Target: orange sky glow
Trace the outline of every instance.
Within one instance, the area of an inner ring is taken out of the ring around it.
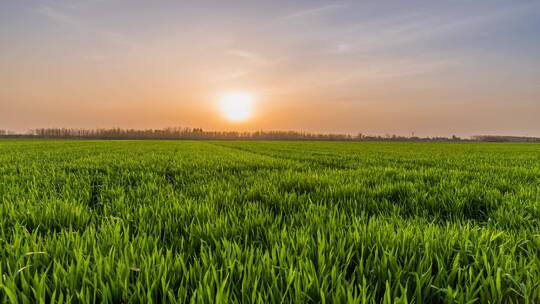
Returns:
[[[213,1],[165,1],[154,4],[144,1],[3,1],[0,5],[0,129],[23,131],[40,127],[100,128],[116,127],[131,128],[198,127],[208,130],[292,130],[313,132],[418,135],[422,136],[491,134],[540,136],[540,4],[534,1],[450,2],[423,2],[419,9],[394,1],[369,2],[355,1],[279,1],[275,2],[237,1],[228,3]],[[242,92],[254,99],[224,106],[219,103],[231,92]]]

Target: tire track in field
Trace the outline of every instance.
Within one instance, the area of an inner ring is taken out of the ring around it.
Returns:
[[[259,156],[263,156],[279,160],[286,160],[294,162],[301,165],[308,165],[310,168],[309,163],[319,167],[327,169],[340,170],[353,170],[348,166],[344,165],[322,159],[312,158],[313,159],[308,159],[296,157],[292,157],[288,156],[271,154],[258,151],[254,151],[250,149],[245,148],[236,146],[223,145],[211,142],[205,142],[208,144],[221,147],[239,151]]]
[[[234,146],[229,146],[216,143],[212,142],[203,142],[206,144],[235,151],[239,151],[248,154],[254,155],[259,157],[263,157],[274,160],[289,161],[290,161],[297,164],[303,165],[303,162],[300,161],[292,158],[278,157],[279,156],[263,153],[259,153],[245,148]]]

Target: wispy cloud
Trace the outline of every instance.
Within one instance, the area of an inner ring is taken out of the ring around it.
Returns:
[[[339,43],[334,46],[332,46],[329,52],[329,53],[338,54],[347,54],[353,51],[353,50],[352,46],[348,43],[340,42],[342,43]]]
[[[79,26],[80,24],[79,20],[76,18],[68,14],[63,13],[56,9],[50,6],[44,5],[39,5],[35,10],[37,13],[42,15],[46,17],[55,22]]]
[[[416,58],[391,60],[367,66],[359,75],[363,77],[375,79],[405,77],[429,74],[430,73],[436,72],[461,63],[460,58],[453,57],[447,56],[449,57],[435,58]]]
[[[138,45],[126,36],[117,32],[109,30],[105,30],[90,24],[74,14],[66,12],[59,7],[54,7],[50,5],[40,5],[36,7],[35,12],[45,17],[54,22],[70,26],[74,30],[88,32],[110,43],[112,43],[126,47],[133,48],[137,47]],[[97,2],[102,0],[93,0]]]
[[[250,74],[250,71],[244,69],[220,70],[219,70],[214,69],[205,71],[206,77],[207,77],[209,82],[211,83],[228,82],[226,81],[236,80],[241,78]]]
[[[388,18],[371,20],[364,23],[356,24],[344,33],[347,37],[359,37],[350,43],[350,48],[357,50],[369,50],[381,48],[395,47],[399,45],[424,41],[428,41],[434,39],[443,39],[455,34],[460,34],[475,33],[484,28],[488,30],[502,21],[513,18],[518,18],[540,8],[538,3],[528,3],[526,4],[514,5],[499,7],[495,9],[478,12],[470,12],[466,14],[453,14],[449,13],[433,14],[422,14],[418,13],[407,16],[396,16]],[[335,33],[338,38],[340,33]]]
[[[304,18],[318,16],[328,13],[334,12],[347,6],[344,4],[329,4],[331,5],[327,5],[313,8],[305,9],[283,16],[278,19],[285,20],[291,20]]]
[[[275,64],[279,62],[279,58],[278,60],[274,60],[267,57],[261,54],[256,53],[254,52],[241,49],[235,49],[227,51],[227,54],[243,59],[247,61],[252,64],[262,66]]]

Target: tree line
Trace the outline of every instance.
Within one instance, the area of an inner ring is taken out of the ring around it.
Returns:
[[[261,131],[249,132],[227,131],[206,131],[201,128],[180,128],[151,129],[143,129],[145,130],[116,128],[104,129],[81,129],[59,128],[46,128],[34,129],[30,131],[29,136],[43,138],[77,138],[100,139],[214,139],[218,140],[222,139],[226,140],[243,139],[276,140],[303,140],[352,140],[354,136],[346,134],[318,134],[305,132],[289,131]]]
[[[39,128],[31,130],[25,134],[20,134],[10,131],[0,129],[0,137],[8,138],[12,137],[35,138],[91,139],[154,139],[225,140],[314,140],[337,141],[468,141],[491,142],[540,142],[540,138],[534,137],[506,136],[488,135],[476,135],[467,139],[456,136],[446,137],[442,136],[432,137],[404,136],[387,134],[383,136],[379,135],[368,135],[360,133],[354,135],[350,134],[328,134],[292,131],[259,131],[249,132],[227,131],[206,131],[201,128],[192,128],[170,127],[162,129],[142,129],[105,128],[93,129],[71,128]]]
[[[540,138],[536,137],[516,136],[509,136],[487,135],[475,135],[471,137],[471,139],[476,141],[493,142],[540,142]]]

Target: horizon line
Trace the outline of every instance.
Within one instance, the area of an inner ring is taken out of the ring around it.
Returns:
[[[40,127],[28,129],[23,132],[0,128],[0,136],[30,136],[35,135],[38,130],[59,131],[91,132],[100,131],[111,131],[118,130],[124,132],[160,132],[168,131],[189,133],[228,134],[254,135],[258,133],[267,134],[291,134],[311,136],[340,136],[360,138],[404,138],[413,139],[446,138],[471,139],[475,137],[521,138],[538,139],[540,136],[532,135],[524,135],[514,134],[508,135],[486,132],[488,133],[479,132],[466,135],[447,134],[439,135],[420,135],[415,132],[411,132],[407,135],[400,133],[372,133],[359,131],[357,132],[318,132],[294,129],[268,129],[246,130],[220,130],[206,129],[199,127],[192,127],[171,126],[159,128],[136,128],[114,127],[100,127],[88,128],[66,127]]]

